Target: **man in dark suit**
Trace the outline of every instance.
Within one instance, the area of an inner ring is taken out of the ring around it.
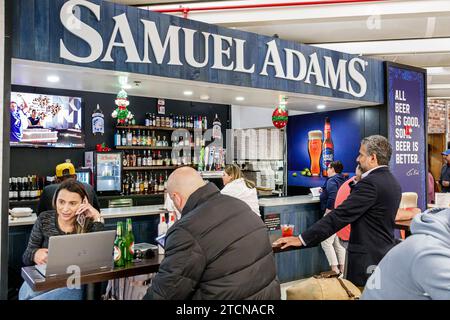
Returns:
[[[347,225],[351,223],[351,230],[348,248],[347,263],[347,279],[356,285],[362,287],[383,257],[396,243],[394,236],[395,217],[401,200],[401,187],[389,170],[388,165],[392,152],[392,148],[386,138],[375,135],[362,139],[357,162],[362,170],[362,179],[356,184],[348,198],[338,207],[333,210],[300,235],[295,237],[287,237],[278,239],[273,245],[277,246],[282,245],[282,249],[291,246],[303,246],[312,247],[317,245]]]
[[[60,164],[56,166],[56,178],[58,183],[49,185],[44,188],[39,200],[37,214],[38,215],[42,212],[55,209],[53,207],[53,198],[55,193],[61,182],[69,178],[77,178],[74,165],[67,160],[65,163]],[[93,207],[99,211],[100,211],[100,206],[95,192],[91,185],[83,183],[89,198],[88,200]]]

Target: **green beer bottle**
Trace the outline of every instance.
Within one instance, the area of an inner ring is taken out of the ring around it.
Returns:
[[[125,242],[123,236],[123,222],[118,222],[117,225],[116,238],[114,244],[114,263],[115,267],[123,267],[125,264],[125,258],[124,253],[125,255],[126,247]]]
[[[125,261],[128,262],[132,261],[134,257],[134,235],[132,229],[132,222],[131,218],[127,218],[126,221],[126,229],[125,242],[126,246]]]

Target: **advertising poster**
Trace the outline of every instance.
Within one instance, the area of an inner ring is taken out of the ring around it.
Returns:
[[[332,161],[338,160],[342,162],[344,167],[344,173],[353,176],[357,165],[356,160],[359,150],[361,137],[360,136],[360,113],[358,109],[350,109],[345,110],[299,115],[289,117],[289,121],[287,126],[288,156],[288,186],[315,187],[321,187],[327,179],[326,174],[326,166]]]
[[[390,168],[402,187],[402,192],[414,192],[418,194],[418,207],[425,211],[426,208],[426,157],[425,122],[425,101],[426,97],[425,86],[425,73],[419,69],[410,69],[410,67],[404,67],[393,64],[387,64],[387,94],[389,125],[389,140],[393,148],[393,152],[390,164]]]

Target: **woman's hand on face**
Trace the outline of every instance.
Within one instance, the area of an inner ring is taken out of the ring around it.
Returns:
[[[97,210],[90,204],[86,198],[85,198],[79,208],[76,213],[76,216],[83,213],[86,217],[91,219],[96,220],[99,218],[100,218],[100,214],[98,210]]]
[[[48,249],[44,248],[43,248],[36,250],[34,257],[34,262],[38,265],[46,264],[47,263],[48,255]]]

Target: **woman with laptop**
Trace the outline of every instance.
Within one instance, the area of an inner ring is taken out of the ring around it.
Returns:
[[[104,230],[104,222],[99,211],[94,208],[88,201],[88,196],[83,184],[73,179],[68,179],[61,183],[54,196],[53,201],[54,210],[42,212],[38,217],[33,227],[27,248],[23,255],[22,259],[25,266],[36,265],[42,265],[47,263],[49,238],[55,236],[93,232]],[[34,292],[25,281],[19,291],[19,300],[79,300],[83,298],[83,294],[81,289],[60,288],[44,292]]]

